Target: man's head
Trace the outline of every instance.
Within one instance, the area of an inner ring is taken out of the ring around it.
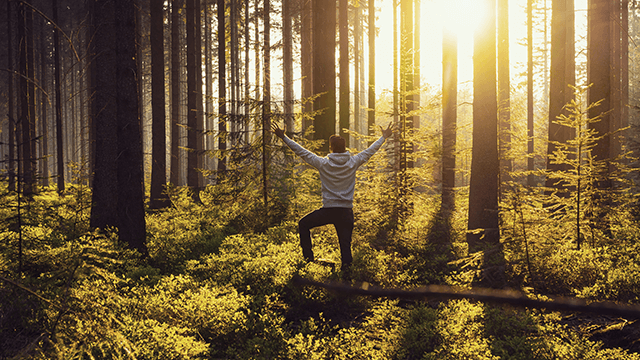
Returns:
[[[344,138],[338,135],[331,135],[330,140],[329,138],[331,152],[336,153],[344,153],[346,150],[346,143]]]

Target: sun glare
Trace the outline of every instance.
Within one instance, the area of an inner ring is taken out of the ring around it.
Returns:
[[[472,0],[433,0],[434,10],[436,17],[442,23],[442,27],[454,32],[459,38],[468,37],[472,37],[474,31],[485,14],[485,9],[483,5],[484,1]]]

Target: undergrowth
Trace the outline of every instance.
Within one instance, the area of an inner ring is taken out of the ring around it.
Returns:
[[[115,231],[97,232],[88,227],[88,188],[76,187],[61,196],[46,190],[28,201],[2,189],[3,205],[0,209],[0,358],[72,359],[640,359],[635,346],[611,346],[606,339],[591,337],[568,320],[571,314],[498,306],[463,300],[432,299],[409,301],[341,295],[311,287],[298,287],[291,282],[294,275],[322,281],[341,281],[340,256],[333,227],[314,229],[313,240],[316,256],[337,263],[334,267],[304,261],[298,243],[297,218],[319,205],[318,179],[304,166],[291,166],[296,175],[279,182],[270,195],[270,207],[265,210],[256,182],[230,179],[201,191],[197,198],[182,188],[167,189],[173,206],[147,214],[148,258],[142,258],[119,242]],[[467,254],[465,240],[466,207],[462,190],[456,211],[449,214],[440,211],[438,193],[425,187],[410,196],[411,209],[398,224],[387,172],[379,172],[387,158],[385,152],[361,175],[355,202],[356,223],[353,240],[354,261],[351,282],[410,289],[430,283],[472,287],[484,265],[475,261],[478,254]],[[506,285],[535,297],[576,296],[594,300],[637,302],[640,291],[640,271],[637,244],[638,224],[632,213],[621,210],[610,216],[611,231],[605,232],[594,228],[578,250],[573,239],[567,236],[569,224],[554,219],[535,196],[527,195],[517,208],[504,199],[502,248],[504,252]],[[287,189],[297,189],[296,196],[283,196]]]

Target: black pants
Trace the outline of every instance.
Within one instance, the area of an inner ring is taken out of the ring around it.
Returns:
[[[312,249],[311,236],[310,229],[329,224],[333,224],[336,230],[338,236],[342,261],[342,268],[346,269],[352,264],[351,240],[354,224],[354,217],[352,208],[320,208],[304,216],[299,222],[300,244],[302,248],[304,258],[308,261],[313,261],[314,257]]]

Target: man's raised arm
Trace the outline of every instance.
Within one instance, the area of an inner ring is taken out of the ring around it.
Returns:
[[[313,166],[317,168],[320,164],[322,158],[304,148],[294,141],[286,136],[284,129],[280,129],[278,125],[272,122],[271,125],[274,134],[278,137],[283,140],[286,145],[297,155],[301,157],[304,161]]]

